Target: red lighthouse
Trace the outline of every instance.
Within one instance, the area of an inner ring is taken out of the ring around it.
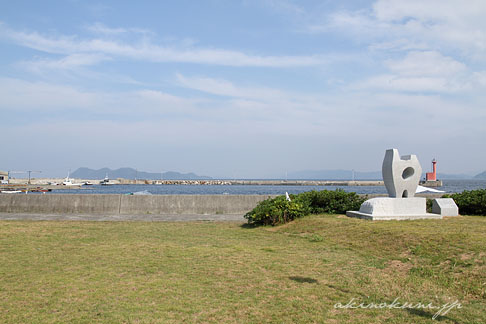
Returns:
[[[437,180],[436,169],[436,164],[437,162],[434,158],[432,161],[433,172],[426,173],[426,181],[435,181]]]

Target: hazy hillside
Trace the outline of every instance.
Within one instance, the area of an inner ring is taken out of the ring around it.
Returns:
[[[486,171],[485,171],[481,173],[476,175],[475,177],[474,175],[474,179],[486,179]]]
[[[353,176],[353,170],[304,170],[306,171],[289,172],[288,179],[305,179],[328,180],[351,180]],[[354,180],[363,180],[382,179],[381,171],[365,172],[354,171]]]
[[[289,172],[288,179],[305,179],[328,180],[351,180],[353,176],[353,170],[304,170],[306,171]],[[372,171],[368,172],[354,171],[354,180],[382,180],[382,175],[381,171]],[[471,175],[461,174],[450,174],[438,173],[437,177],[442,180],[445,179],[469,179],[473,177]],[[486,177],[486,170],[485,172],[475,177],[482,176]],[[425,171],[422,175],[422,178],[425,178]]]
[[[472,177],[471,175],[463,174],[450,174],[439,173],[438,172],[437,177],[439,180],[448,180],[446,179],[452,180],[456,180],[471,179]]]
[[[71,177],[75,178],[86,179],[102,179],[106,176],[111,179],[121,178],[130,179],[138,179],[155,180],[159,179],[172,180],[186,180],[191,179],[195,180],[204,179],[211,179],[211,177],[204,176],[200,176],[193,173],[187,173],[185,174],[177,172],[170,171],[162,173],[153,173],[141,171],[138,171],[132,168],[121,168],[114,170],[108,168],[104,168],[96,170],[84,167],[78,169],[71,174]]]

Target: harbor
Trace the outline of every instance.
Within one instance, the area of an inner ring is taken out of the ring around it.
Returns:
[[[26,193],[30,192],[35,193],[44,193],[54,191],[90,190],[94,186],[112,186],[143,185],[166,186],[290,186],[311,186],[315,187],[328,186],[383,186],[383,181],[343,181],[321,180],[139,180],[123,179],[119,178],[114,180],[72,179],[68,182],[61,179],[10,179],[9,183],[0,184],[0,192],[5,193]]]
[[[360,182],[355,185],[351,182],[331,181],[305,181],[307,185],[297,184],[287,181],[257,181],[249,180],[225,181],[220,184],[216,182],[191,181],[183,180],[175,182],[171,180],[164,183],[153,184],[150,180],[147,185],[143,182],[107,185],[98,184],[77,186],[30,184],[0,185],[0,192],[9,190],[16,191],[23,190],[20,194],[44,194],[48,195],[55,194],[77,194],[81,195],[104,194],[141,194],[164,195],[281,195],[286,193],[295,194],[307,191],[336,190],[336,189],[365,195],[386,194],[386,189],[384,185],[375,185],[378,183],[373,181],[371,185],[363,185],[370,182]],[[486,180],[465,179],[467,180],[443,180],[443,186],[438,189],[446,193],[452,193],[486,188]],[[310,185],[313,183],[326,184],[324,185]],[[272,185],[263,185],[271,182]]]
[[[72,184],[68,185],[63,185],[66,179],[52,178],[25,179],[15,178],[11,178],[8,184],[4,184],[0,185],[2,188],[9,187],[15,187],[22,186],[26,188],[36,187],[40,186],[52,189],[71,188],[78,188],[93,185],[107,184],[116,185],[141,184],[164,185],[260,185],[264,186],[277,185],[302,186],[382,186],[385,184],[380,180],[278,180],[259,180],[236,179],[230,180],[226,179],[196,180],[163,180],[125,179],[121,178],[113,179],[109,179],[109,183],[106,183],[106,179],[101,180],[95,179],[70,179]]]

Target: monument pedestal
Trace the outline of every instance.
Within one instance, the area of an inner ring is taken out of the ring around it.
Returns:
[[[347,211],[346,216],[372,220],[403,220],[426,219],[442,219],[442,215],[427,213],[426,210],[426,198],[412,197],[414,198],[400,198],[381,197],[377,198],[373,198],[366,201],[362,204],[359,211]]]

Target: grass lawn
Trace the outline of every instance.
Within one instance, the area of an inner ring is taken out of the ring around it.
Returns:
[[[486,217],[461,217],[438,220],[373,222],[339,216],[320,215],[307,217],[280,227],[249,228],[233,223],[199,222],[194,223],[104,222],[54,222],[0,221],[0,323],[207,323],[474,323],[486,323]],[[463,307],[431,320],[437,309],[336,309],[336,303],[391,304],[397,297],[399,302],[431,304],[438,307],[457,300]]]

